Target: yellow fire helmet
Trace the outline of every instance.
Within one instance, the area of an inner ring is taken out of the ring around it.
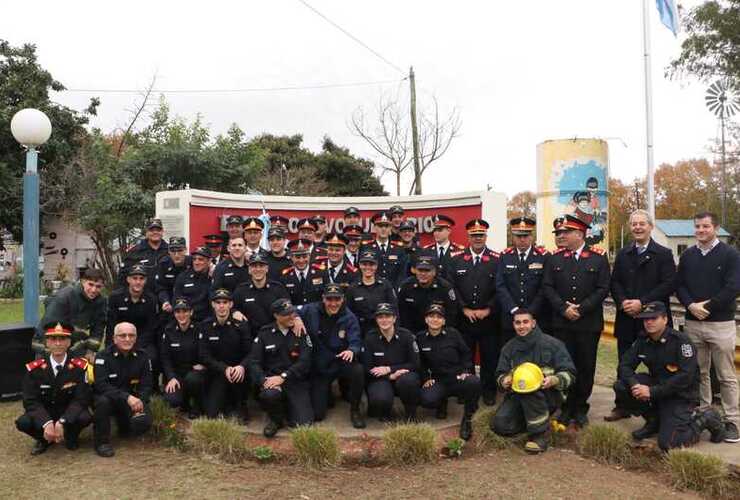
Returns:
[[[517,393],[531,393],[540,389],[544,380],[544,376],[540,367],[533,363],[529,362],[525,362],[515,368],[512,375],[512,390]]]

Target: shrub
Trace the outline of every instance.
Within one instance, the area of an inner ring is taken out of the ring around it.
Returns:
[[[303,466],[317,468],[337,465],[341,459],[341,454],[338,441],[337,436],[334,430],[318,426],[299,426],[291,432],[292,443],[297,455],[297,459]]]
[[[0,284],[0,298],[11,299],[23,297],[23,276],[22,272],[17,272],[11,275],[4,283]]]
[[[221,418],[213,419],[200,418],[192,421],[190,440],[192,447],[204,454],[215,456],[227,463],[238,463],[249,456],[249,451],[246,445],[241,426],[237,422]]]
[[[582,455],[591,457],[602,463],[624,465],[629,464],[631,456],[631,451],[630,447],[631,437],[625,432],[611,426],[594,424],[584,428],[579,437],[578,442],[578,446]]]
[[[383,433],[383,457],[392,464],[403,465],[411,465],[430,462],[437,457],[436,444],[436,432],[429,424],[404,424],[391,427]]]
[[[472,416],[473,434],[473,442],[476,448],[480,450],[490,447],[494,449],[502,450],[509,448],[512,444],[512,440],[497,434],[491,429],[491,423],[497,408],[483,406]]]
[[[164,399],[154,396],[149,403],[149,410],[152,416],[152,434],[165,445],[182,449],[186,447],[186,440],[183,432],[177,426],[177,411],[168,404]]]
[[[448,441],[443,451],[447,457],[452,458],[457,458],[461,456],[465,445],[465,441],[460,438],[454,438]]]
[[[272,449],[268,446],[258,446],[253,449],[252,453],[255,459],[259,462],[265,463],[271,461],[276,457]]]
[[[688,450],[676,449],[668,451],[665,460],[670,472],[674,487],[681,489],[691,489],[715,498],[730,497],[733,491],[728,474],[727,465],[718,457]]]

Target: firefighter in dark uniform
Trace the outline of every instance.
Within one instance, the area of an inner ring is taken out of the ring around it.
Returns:
[[[188,418],[197,418],[202,414],[203,408],[206,367],[200,363],[196,327],[192,320],[192,308],[187,298],[180,298],[175,303],[173,307],[174,320],[165,327],[160,344],[160,361],[165,380],[165,385],[163,396],[171,407],[181,409],[188,414]]]
[[[270,306],[275,321],[266,325],[256,335],[249,358],[250,378],[259,391],[259,399],[264,410],[270,418],[263,431],[265,437],[272,438],[287,422],[292,426],[309,425],[313,422],[313,413],[311,403],[309,378],[312,360],[312,344],[310,335],[297,336],[294,332],[296,313],[293,305],[286,299],[278,299]]]
[[[193,312],[193,320],[195,323],[202,321],[210,315],[209,294],[211,290],[211,280],[209,275],[211,252],[209,248],[202,246],[192,252],[192,268],[180,274],[176,279],[173,293],[175,300],[182,297],[187,298],[192,306]]]
[[[168,255],[159,262],[155,276],[155,290],[163,316],[166,316],[167,320],[171,319],[171,314],[173,310],[174,298],[173,294],[175,282],[179,275],[191,267],[191,257],[186,255],[187,249],[185,237],[171,237],[168,246]]]
[[[281,215],[273,215],[269,217],[270,227],[279,228],[283,230],[286,235],[289,231],[289,219]]]
[[[361,214],[358,208],[353,206],[350,206],[345,209],[343,213],[343,231],[347,236],[346,228],[350,226],[357,226],[359,229],[359,236],[362,241],[368,241],[372,239],[372,235],[366,232],[362,220]]]
[[[322,295],[322,301],[300,307],[299,312],[313,345],[313,358],[311,376],[311,399],[315,420],[320,421],[326,417],[332,395],[332,384],[336,379],[347,394],[350,404],[350,419],[354,428],[365,428],[365,421],[360,411],[360,404],[365,384],[363,366],[359,359],[362,349],[359,324],[356,317],[346,306],[343,288],[339,284],[333,283],[326,286]]]
[[[135,265],[129,269],[127,280],[128,284],[127,288],[114,290],[109,297],[108,306],[108,324],[106,338],[106,345],[110,346],[113,340],[113,333],[116,326],[123,321],[133,324],[137,331],[137,348],[145,351],[152,362],[154,386],[158,386],[157,377],[159,373],[158,352],[160,334],[156,331],[159,324],[159,315],[158,302],[154,294],[144,289],[147,278],[147,272],[143,266]]]
[[[619,360],[631,346],[643,328],[642,321],[636,318],[641,311],[643,305],[656,300],[664,303],[668,312],[670,308],[670,297],[675,287],[674,281],[676,270],[673,254],[670,249],[660,245],[651,238],[652,225],[651,218],[648,212],[640,210],[631,214],[629,220],[633,242],[619,251],[614,262],[611,279],[611,293],[617,310],[614,327],[614,334],[617,339],[618,354]],[[619,407],[615,400],[615,406],[609,415],[603,417],[607,422],[629,417],[630,413]],[[672,327],[672,316],[668,314],[668,325]]]
[[[279,281],[283,271],[293,264],[287,250],[286,243],[286,232],[280,227],[270,227],[267,237],[270,250],[266,253],[266,257],[268,264],[268,278],[275,281]]]
[[[455,221],[451,218],[442,214],[435,214],[432,219],[434,225],[433,232],[434,242],[424,246],[423,249],[435,255],[437,262],[438,270],[437,275],[448,280],[452,279],[450,272],[452,258],[463,251],[465,247],[450,240],[451,228],[455,225]]]
[[[250,325],[248,321],[235,318],[232,312],[233,302],[231,292],[225,289],[217,289],[210,294],[213,316],[197,325],[200,361],[208,369],[208,380],[205,401],[205,409],[207,418],[216,418],[219,414],[233,416],[245,423],[248,419],[247,406],[246,402],[248,389],[247,379],[248,357],[252,340]]]
[[[400,287],[398,293],[399,315],[400,326],[414,332],[419,332],[426,328],[426,324],[424,320],[425,313],[429,305],[434,302],[443,304],[445,308],[447,325],[454,327],[458,325],[459,303],[455,290],[450,282],[436,275],[438,267],[434,256],[422,254],[417,257],[414,275],[406,279]]]
[[[404,218],[405,212],[402,206],[398,205],[392,205],[388,210],[388,214],[391,220],[391,234],[390,239],[395,242],[400,243],[401,241],[400,234],[400,225],[404,222]]]
[[[16,428],[35,439],[31,454],[36,455],[43,453],[54,443],[64,442],[67,449],[73,450],[78,448],[78,437],[82,429],[91,423],[92,418],[88,410],[91,400],[91,390],[85,379],[87,360],[83,358],[73,358],[69,351],[71,345],[73,328],[72,324],[50,323],[43,328],[46,341],[50,354],[26,364],[28,372],[24,378],[22,387],[24,414],[16,420]]]
[[[168,243],[162,240],[163,230],[161,219],[153,218],[147,224],[145,238],[128,250],[120,263],[118,285],[125,288],[127,274],[130,268],[135,265],[143,265],[147,272],[147,290],[153,293],[155,292],[155,275],[159,262],[168,255]]]
[[[244,231],[243,227],[244,219],[238,215],[229,215],[226,220],[226,238],[224,238],[219,251],[220,261],[228,259],[229,253],[229,242],[235,238],[244,238]]]
[[[524,431],[529,435],[524,447],[525,451],[531,453],[540,453],[546,451],[548,445],[550,426],[550,416],[559,409],[563,399],[563,393],[576,380],[576,369],[564,343],[541,331],[532,313],[522,306],[514,312],[513,319],[516,336],[503,347],[496,371],[496,378],[499,385],[505,393],[505,397],[490,423],[492,430],[499,435],[512,436]],[[527,378],[536,372],[541,378]]]
[[[397,310],[397,300],[394,288],[386,279],[377,276],[378,262],[376,254],[371,251],[364,251],[359,258],[360,278],[346,290],[346,306],[357,316],[360,325],[361,335],[364,340],[368,331],[376,327],[375,320],[375,312],[379,303],[388,303],[392,305],[394,310]]]
[[[246,244],[243,238],[239,237],[235,237],[229,240],[228,250],[229,248],[228,258],[220,261],[213,271],[211,290],[224,288],[233,292],[239,284],[249,281],[249,275],[246,256]]]
[[[513,319],[512,313],[519,307],[523,307],[533,313],[540,328],[545,332],[551,334],[550,323],[551,314],[549,304],[544,296],[542,285],[545,263],[550,254],[544,247],[533,245],[533,233],[535,229],[535,220],[525,217],[519,217],[509,220],[514,245],[505,249],[500,255],[500,260],[496,278],[497,296],[501,311],[502,345],[514,336]]]
[[[290,241],[288,246],[290,250],[291,258],[293,265],[285,269],[282,274],[280,281],[286,288],[290,296],[291,303],[297,305],[301,305],[320,300],[322,289],[323,291],[323,279],[320,275],[320,271],[309,265],[309,255],[311,243],[309,240],[301,239]]]
[[[478,403],[481,393],[481,380],[476,376],[471,353],[460,332],[453,328],[445,326],[445,308],[439,304],[431,304],[427,309],[425,318],[427,329],[418,333],[416,338],[420,352],[422,385],[420,399],[422,407],[435,409],[437,419],[447,419],[447,398],[452,395],[462,397],[464,401],[464,411],[459,431],[460,437],[468,441],[472,435],[472,417],[478,408]]]
[[[570,427],[571,432],[588,424],[589,398],[592,392],[596,363],[598,344],[603,327],[603,302],[609,292],[610,269],[608,261],[602,250],[586,245],[585,236],[589,225],[572,215],[566,215],[554,232],[564,232],[565,247],[555,252],[546,262],[543,283],[544,294],[551,306],[553,314],[552,325],[553,335],[565,344],[578,372],[578,378],[570,390],[559,419],[562,424]]]
[[[47,353],[43,326],[52,323],[72,324],[74,328],[70,353],[73,357],[80,356],[85,356],[91,361],[101,346],[106,325],[106,319],[107,299],[100,294],[104,286],[103,274],[99,269],[89,268],[82,274],[79,284],[69,286],[60,290],[50,301],[46,306],[43,318],[35,332],[32,343],[32,347],[37,357],[41,357]]]
[[[317,214],[310,219],[315,224],[316,228],[314,239],[314,245],[320,247],[325,247],[326,245],[325,240],[327,236],[327,231],[328,231],[326,218],[322,214]]]
[[[486,247],[487,233],[490,226],[488,222],[482,219],[474,219],[465,224],[469,239],[469,246],[461,253],[452,258],[448,266],[448,272],[452,279],[456,295],[462,309],[462,314],[457,325],[470,350],[472,356],[477,347],[480,357],[480,372],[484,401],[488,405],[495,405],[496,391],[496,383],[494,374],[502,344],[500,334],[497,313],[495,279],[499,262],[499,254]]]
[[[402,247],[406,254],[407,268],[405,272],[405,277],[409,277],[411,274],[411,265],[415,260],[421,248],[416,233],[416,227],[413,221],[409,220],[404,220],[399,227],[399,239],[398,243]]]
[[[342,233],[347,239],[347,245],[345,253],[345,261],[352,265],[352,266],[359,269],[359,261],[360,249],[362,245],[362,228],[358,225],[345,225],[343,228]]]
[[[645,418],[645,425],[631,434],[636,440],[645,439],[657,434],[659,447],[664,451],[694,444],[699,441],[701,433],[706,429],[710,431],[712,442],[719,443],[725,439],[725,427],[719,414],[712,408],[699,411],[699,372],[695,349],[686,334],[672,329],[668,323],[669,314],[664,302],[652,302],[645,305],[642,312],[636,316],[644,322],[644,330],[622,358],[619,367],[619,377],[614,387],[619,407]],[[648,368],[648,373],[636,373],[637,366],[641,364]]]
[[[341,285],[344,290],[351,284],[357,281],[359,274],[357,268],[351,264],[347,263],[345,257],[345,252],[348,241],[347,237],[342,234],[332,233],[324,240],[327,253],[327,258],[325,268],[322,272],[322,277],[325,284],[334,283]]]
[[[366,241],[361,248],[361,251],[373,250],[378,256],[379,262],[378,276],[390,281],[394,286],[398,286],[405,278],[405,274],[407,267],[406,253],[400,245],[390,240],[391,228],[391,223],[388,214],[383,211],[374,215],[371,220],[375,228],[375,238],[371,241]]]
[[[246,258],[248,259],[255,254],[260,254],[264,255],[266,252],[260,245],[265,224],[259,217],[246,217],[243,222],[244,236],[246,244]]]
[[[311,218],[302,218],[297,222],[298,239],[302,239],[310,241],[309,254],[311,263],[322,262],[326,259],[326,248],[322,245],[317,245],[315,241],[315,237],[318,226]]]
[[[420,395],[420,380],[419,373],[420,365],[418,349],[414,334],[404,328],[396,328],[396,312],[390,304],[380,303],[376,310],[376,328],[370,331],[365,340],[365,349],[363,353],[363,362],[367,379],[368,415],[377,417],[382,422],[393,421],[392,410],[394,398],[397,394],[403,403],[406,420],[415,421]]]
[[[145,351],[136,348],[136,328],[133,324],[124,322],[116,325],[113,334],[113,344],[97,355],[94,364],[94,442],[96,453],[103,457],[110,457],[115,454],[110,442],[111,427],[110,422],[111,417],[116,419],[119,436],[136,436],[146,433],[151,426],[152,419],[148,406],[152,390],[152,380],[151,363]]]
[[[240,284],[233,294],[235,312],[234,317],[239,320],[248,319],[253,331],[257,332],[263,326],[271,322],[271,304],[279,298],[289,298],[289,294],[285,286],[279,282],[267,279],[268,266],[265,256],[260,253],[254,253],[249,260],[249,267],[250,279],[245,283]]]

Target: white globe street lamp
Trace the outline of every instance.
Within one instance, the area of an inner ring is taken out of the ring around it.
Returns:
[[[51,136],[52,126],[48,117],[41,111],[31,108],[27,108],[16,112],[11,121],[11,131],[14,138],[27,149],[26,158],[26,171],[24,176],[23,223],[24,316],[25,323],[34,326],[38,324],[39,294],[39,180],[37,172],[38,153],[36,148],[46,142]]]

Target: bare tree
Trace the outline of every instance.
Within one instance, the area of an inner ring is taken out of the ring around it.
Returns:
[[[353,113],[348,126],[354,134],[364,139],[380,157],[382,173],[391,172],[396,177],[396,194],[401,195],[401,177],[413,164],[413,147],[411,135],[411,126],[409,109],[396,97],[385,96],[381,97],[373,117],[368,118],[368,114],[362,107],[358,107]],[[447,116],[441,116],[438,100],[434,97],[431,109],[421,111],[418,116],[420,178],[429,167],[446,153],[454,139],[459,136],[461,125],[459,111],[455,107]],[[408,194],[414,193],[417,179],[413,180]]]
[[[317,170],[314,166],[305,166],[298,168],[287,169],[284,164],[281,167],[263,172],[258,176],[253,187],[260,192],[266,195],[311,196],[319,196],[328,191],[328,187],[327,183],[320,179]]]
[[[387,172],[396,176],[396,194],[401,195],[401,181],[402,175],[411,165],[413,160],[409,126],[407,114],[398,101],[385,97],[381,97],[376,110],[377,116],[377,123],[373,117],[374,124],[370,125],[366,112],[362,107],[358,107],[352,114],[350,127],[354,134],[364,139],[381,158],[381,176]]]

